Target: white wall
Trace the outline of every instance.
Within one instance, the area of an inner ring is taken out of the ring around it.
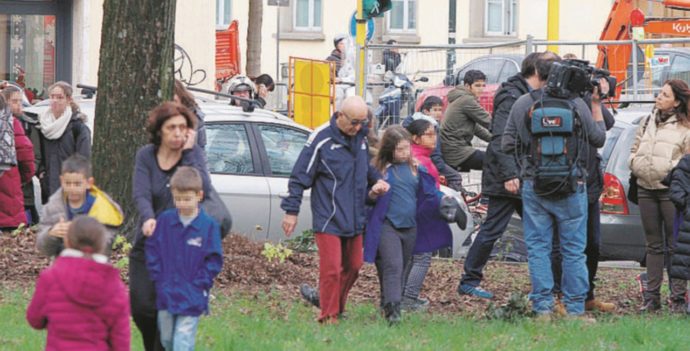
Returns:
[[[211,0],[177,0],[175,31],[175,41],[185,49],[190,56],[195,69],[201,69],[206,71],[207,77],[198,87],[210,89],[214,88],[215,74],[215,2]],[[97,86],[101,34],[103,11],[103,0],[75,0],[73,10],[73,45],[72,80],[74,84],[81,83]]]

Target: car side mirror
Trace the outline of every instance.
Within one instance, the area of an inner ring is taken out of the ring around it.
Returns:
[[[425,76],[423,76],[419,78],[415,81],[420,82],[428,82],[429,80],[429,78]]]

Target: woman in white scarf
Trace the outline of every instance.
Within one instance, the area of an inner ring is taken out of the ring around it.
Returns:
[[[50,109],[39,117],[39,129],[41,133],[42,152],[41,163],[39,167],[39,177],[41,181],[43,202],[60,187],[59,180],[61,164],[66,159],[77,152],[85,157],[90,159],[91,149],[91,133],[85,123],[86,117],[80,110],[72,98],[72,86],[68,83],[61,81],[49,86]]]

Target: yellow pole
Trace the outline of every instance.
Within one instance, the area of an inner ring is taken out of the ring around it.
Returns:
[[[365,60],[364,49],[366,37],[366,21],[363,21],[363,0],[357,0],[357,16],[356,35],[357,53],[358,57],[357,64],[357,95],[364,97],[365,75]]]
[[[559,40],[559,23],[560,11],[559,7],[560,0],[548,0],[547,21],[547,41],[555,41]],[[558,54],[558,50],[559,50],[557,45],[548,45],[547,50]]]

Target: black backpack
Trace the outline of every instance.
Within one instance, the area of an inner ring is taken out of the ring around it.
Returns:
[[[526,118],[525,123],[532,137],[529,152],[531,162],[535,169],[534,186],[535,194],[542,197],[557,198],[565,197],[576,192],[578,177],[578,168],[581,162],[581,155],[587,155],[582,149],[581,134],[581,122],[573,101],[554,97],[544,94],[542,90],[537,90],[530,93],[534,102]]]

